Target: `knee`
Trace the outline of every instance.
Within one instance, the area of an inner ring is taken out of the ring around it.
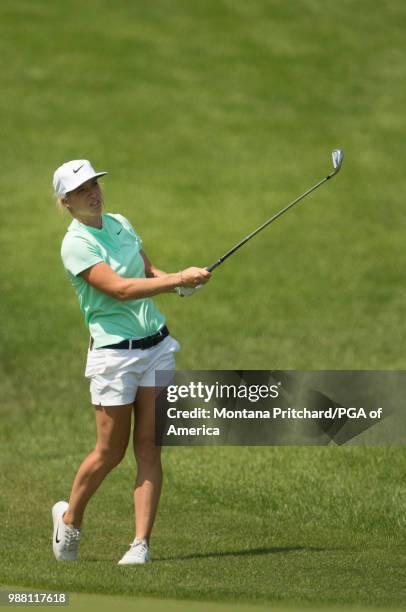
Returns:
[[[141,438],[136,440],[134,448],[135,457],[138,464],[147,465],[153,465],[159,463],[160,461],[161,450],[160,447],[155,446],[154,440],[147,438]]]
[[[105,466],[111,469],[118,465],[122,460],[124,458],[126,449],[124,448],[111,448],[107,447],[97,446],[95,450],[98,455],[100,462]]]

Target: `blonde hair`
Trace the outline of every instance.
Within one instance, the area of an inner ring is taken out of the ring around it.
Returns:
[[[70,210],[62,203],[63,198],[55,194],[55,202],[57,210],[62,214]]]

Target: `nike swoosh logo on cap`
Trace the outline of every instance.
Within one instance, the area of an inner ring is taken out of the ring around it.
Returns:
[[[55,537],[56,543],[60,543],[60,539],[59,541],[58,536],[59,525],[58,524],[57,531]]]
[[[75,174],[82,168],[84,164],[83,163],[80,167],[75,170],[76,169],[73,169],[73,173],[75,173]]]

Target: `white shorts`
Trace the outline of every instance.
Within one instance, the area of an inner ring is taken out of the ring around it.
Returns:
[[[90,392],[93,405],[111,406],[130,404],[134,402],[138,387],[155,387],[155,370],[175,371],[175,353],[180,350],[180,344],[172,336],[167,336],[163,341],[153,347],[146,349],[94,349],[88,351],[85,377],[90,378]]]

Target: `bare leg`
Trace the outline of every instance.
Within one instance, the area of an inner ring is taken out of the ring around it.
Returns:
[[[134,408],[135,414],[134,441],[134,451],[138,469],[134,493],[135,517],[135,532],[136,538],[149,540],[153,525],[159,501],[162,485],[161,448],[155,446],[154,409],[154,403],[157,389],[152,387],[139,387],[137,394]]]
[[[85,459],[79,468],[73,483],[68,509],[63,518],[65,524],[72,524],[76,527],[80,527],[87,503],[107,475],[121,460],[124,456],[128,443],[131,427],[132,404],[120,406],[110,407],[95,406],[97,435],[97,440],[95,448]]]

